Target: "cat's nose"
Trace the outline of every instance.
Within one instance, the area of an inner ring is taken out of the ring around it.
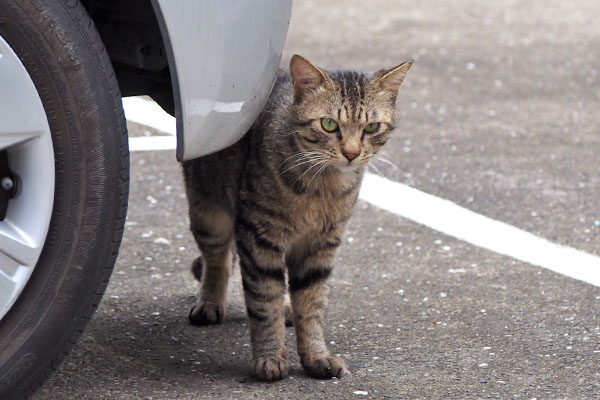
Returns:
[[[350,162],[356,158],[360,153],[359,152],[355,152],[343,150],[342,153],[349,161]]]

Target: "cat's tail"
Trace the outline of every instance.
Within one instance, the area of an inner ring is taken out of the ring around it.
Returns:
[[[202,256],[198,256],[192,263],[191,268],[192,273],[197,280],[201,282],[204,262]]]

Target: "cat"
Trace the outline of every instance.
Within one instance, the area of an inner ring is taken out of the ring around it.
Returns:
[[[192,271],[202,284],[196,305],[190,310],[189,319],[192,324],[203,325],[222,322],[225,314],[227,286],[236,254],[239,258],[245,301],[249,322],[253,359],[252,374],[259,379],[273,382],[288,376],[288,358],[284,344],[285,314],[292,320],[296,331],[298,352],[305,372],[315,378],[340,378],[347,370],[343,360],[329,352],[325,344],[322,326],[329,288],[327,280],[331,273],[335,254],[357,198],[366,163],[387,142],[398,118],[396,103],[398,90],[413,62],[408,61],[392,69],[385,69],[371,75],[352,71],[328,71],[319,68],[301,56],[291,57],[289,74],[279,73],[267,104],[251,128],[239,142],[219,152],[182,163],[189,208],[190,228],[202,254],[193,262]],[[283,301],[288,290],[292,308]]]

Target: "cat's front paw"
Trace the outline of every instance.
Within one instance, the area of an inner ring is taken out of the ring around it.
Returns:
[[[273,381],[280,380],[287,377],[289,373],[289,365],[287,359],[280,356],[267,356],[265,357],[260,357],[254,360],[252,374],[258,379],[266,381]]]
[[[347,369],[343,360],[337,356],[331,355],[319,355],[312,358],[302,358],[302,365],[306,373],[313,378],[325,379],[334,378],[332,377],[341,378],[346,373]]]
[[[224,306],[214,303],[201,301],[196,304],[190,311],[188,316],[189,320],[192,325],[205,325],[221,323],[223,320],[225,315],[225,311]]]

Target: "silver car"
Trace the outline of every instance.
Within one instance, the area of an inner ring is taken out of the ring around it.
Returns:
[[[127,132],[121,96],[149,95],[177,119],[177,160],[182,161],[211,153],[234,143],[245,133],[261,110],[271,90],[286,37],[291,11],[291,0],[218,1],[209,0],[0,0],[0,399],[19,399],[32,394],[55,368],[77,340],[100,301],[116,261],[126,218],[129,181],[129,160]]]

